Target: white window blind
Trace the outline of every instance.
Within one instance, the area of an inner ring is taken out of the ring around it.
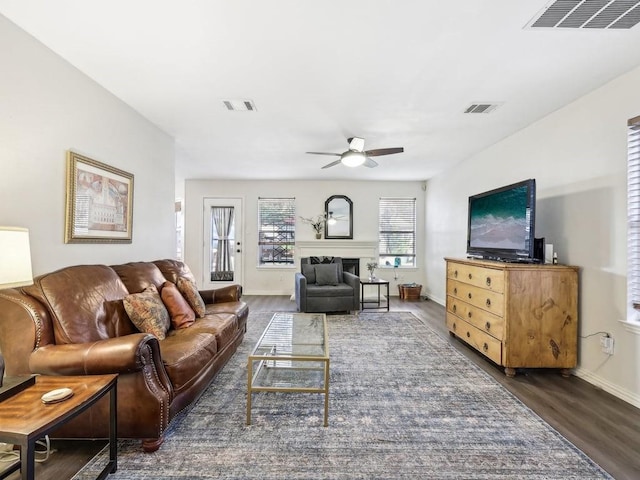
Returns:
[[[640,309],[640,117],[632,118],[628,123],[628,236],[627,240],[628,246],[628,300],[635,311]]]
[[[295,198],[259,198],[258,203],[258,245],[259,265],[293,265],[294,261],[293,254],[295,242]]]
[[[416,251],[416,198],[380,198],[379,203],[379,265],[384,266],[414,267]]]

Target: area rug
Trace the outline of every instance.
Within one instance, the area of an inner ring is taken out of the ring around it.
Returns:
[[[108,477],[119,480],[236,479],[285,480],[312,479],[599,479],[611,477],[488,375],[470,362],[414,315],[406,312],[363,313],[358,316],[328,316],[331,360],[331,382],[329,427],[323,427],[323,397],[318,394],[254,393],[252,426],[246,426],[246,358],[272,314],[264,312],[250,313],[247,336],[238,351],[195,405],[173,421],[159,452],[143,454],[137,441],[119,441],[118,473]]]

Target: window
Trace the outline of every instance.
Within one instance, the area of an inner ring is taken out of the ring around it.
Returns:
[[[295,198],[259,198],[258,203],[258,265],[293,265],[294,261],[293,255],[295,239]]]
[[[640,309],[640,116],[628,121],[628,221],[627,237],[628,251],[628,300],[630,314],[628,318],[637,320]]]
[[[379,205],[379,265],[384,266],[415,267],[416,237],[416,198],[380,198]]]

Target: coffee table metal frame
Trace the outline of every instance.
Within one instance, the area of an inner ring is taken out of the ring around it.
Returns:
[[[328,426],[329,396],[329,381],[330,365],[328,335],[326,315],[322,313],[307,313],[281,312],[274,315],[248,358],[247,403],[246,424],[251,426],[252,393],[257,392],[288,392],[324,394],[324,427]]]

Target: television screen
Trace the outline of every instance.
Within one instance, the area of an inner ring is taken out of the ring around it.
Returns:
[[[535,180],[530,179],[469,197],[467,254],[484,258],[503,260],[522,260],[529,261],[533,260],[533,251],[535,219]]]

